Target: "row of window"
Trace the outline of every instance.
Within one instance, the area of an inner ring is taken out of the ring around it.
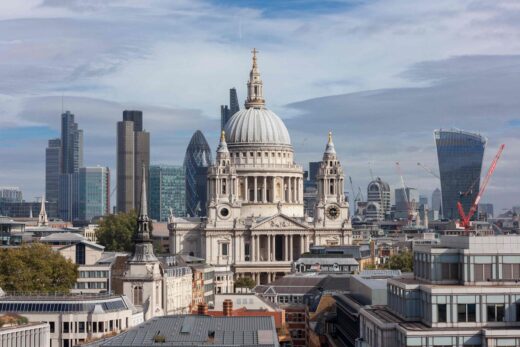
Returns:
[[[278,296],[278,303],[284,304],[285,303],[303,303],[303,296],[296,296],[290,295],[286,295],[284,296]]]
[[[79,271],[79,277],[82,278],[107,278],[108,276],[108,271]]]
[[[236,158],[239,158],[240,156],[245,157],[247,156],[247,152],[238,152],[234,154]],[[291,154],[287,153],[283,152],[283,153],[278,152],[278,157],[284,157],[282,158],[288,157],[289,159],[290,155]],[[272,151],[271,156],[272,158],[276,157],[276,153]],[[249,157],[254,157],[254,152],[249,152]],[[268,157],[269,156],[269,152],[263,152],[264,153],[264,157]],[[262,157],[262,152],[258,152],[257,153],[257,157]],[[230,157],[233,157],[233,153],[230,153]]]
[[[457,304],[457,322],[476,322],[476,304]],[[487,322],[501,322],[505,321],[505,304],[488,304],[486,306]],[[437,304],[437,321],[440,323],[446,323],[448,318],[447,310],[449,306],[446,304]],[[516,304],[516,321],[520,321],[520,304]]]
[[[15,303],[6,303],[4,302],[0,303],[0,312],[14,312],[12,313],[21,312],[89,312],[93,310],[96,305],[100,305],[105,311],[126,309],[126,306],[122,300],[117,300],[115,301],[104,302],[86,303],[21,303],[17,302]]]
[[[74,288],[77,289],[106,289],[107,287],[107,283],[105,282],[76,282]]]

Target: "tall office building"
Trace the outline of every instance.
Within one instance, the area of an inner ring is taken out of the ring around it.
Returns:
[[[61,115],[61,135],[62,159],[61,161],[62,173],[73,173],[78,172],[79,168],[83,165],[83,130],[79,129],[78,125],[75,121],[74,116],[70,111],[67,111]]]
[[[151,165],[149,173],[150,178],[149,182],[150,190],[150,214],[151,218],[160,221],[167,221],[170,214],[170,208],[174,215],[180,217],[186,216],[186,191],[185,170],[183,166],[159,165]]]
[[[150,158],[150,134],[143,130],[143,122],[142,111],[130,110],[123,111],[123,121],[118,122],[117,127],[117,211],[122,212],[128,212],[137,208],[136,197],[140,197],[140,183],[142,180],[142,165],[145,164],[145,173],[148,173]]]
[[[61,171],[59,175],[58,196],[58,216],[64,220],[71,221],[79,218],[78,174],[80,166],[83,166],[83,130],[79,129],[78,125],[75,121],[74,116],[69,110],[61,115]],[[57,142],[53,142],[53,145],[57,145]]]
[[[58,202],[59,194],[59,179],[61,171],[61,161],[62,157],[61,150],[61,141],[60,137],[55,139],[50,139],[48,142],[48,146],[46,149],[46,156],[45,160],[46,164],[46,175],[45,196],[46,200],[55,204]],[[57,217],[57,211],[47,211],[50,217]]]
[[[438,211],[440,214],[441,208],[441,193],[440,189],[436,188],[433,192],[432,194],[431,203],[431,209],[434,211]]]
[[[442,214],[443,218],[452,219],[458,219],[457,202],[460,201],[466,213],[468,212],[478,193],[480,185],[480,179],[483,157],[486,143],[486,139],[481,135],[464,131],[456,130],[435,130],[434,135],[436,143],[441,183],[442,205]]]
[[[419,208],[419,193],[417,189],[408,187],[405,189],[401,188],[395,189],[395,218],[400,219],[408,219],[408,205],[413,211],[417,212]]]
[[[84,167],[80,168],[79,173],[79,219],[83,221],[90,221],[94,218],[106,215],[110,213],[110,176],[108,167],[101,167]]]
[[[227,105],[221,105],[221,130],[223,130],[227,122],[234,114],[240,110],[239,105],[236,89],[231,87],[230,92],[230,97],[229,106]]]
[[[22,202],[22,191],[17,187],[0,187],[0,202],[5,203],[17,203]]]
[[[187,148],[184,160],[184,164],[186,177],[186,210],[188,215],[193,216],[206,216],[207,191],[207,172],[208,168],[212,163],[211,150],[204,136],[199,129],[193,135]]]
[[[385,219],[386,215],[390,213],[391,205],[391,198],[390,187],[388,183],[383,181],[380,177],[378,177],[369,183],[367,187],[367,198],[366,217],[374,221],[381,221]]]

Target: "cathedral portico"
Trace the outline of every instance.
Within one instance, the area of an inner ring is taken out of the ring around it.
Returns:
[[[317,177],[319,181],[318,201],[314,219],[304,215],[303,188],[304,183],[303,168],[294,162],[294,154],[288,130],[280,118],[265,107],[265,100],[255,51],[248,86],[248,97],[245,104],[246,108],[233,115],[226,125],[219,144],[215,163],[208,171],[208,219],[182,218],[171,217],[169,223],[171,252],[189,254],[205,258],[208,263],[218,265],[231,265],[236,277],[249,276],[259,283],[269,282],[282,275],[291,271],[293,261],[297,259],[313,245],[339,245],[351,243],[351,229],[348,204],[344,197],[344,173],[336,154],[330,133]]]

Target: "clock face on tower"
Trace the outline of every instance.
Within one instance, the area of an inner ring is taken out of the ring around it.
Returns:
[[[338,207],[336,206],[329,206],[326,211],[326,214],[329,219],[335,219],[339,216],[340,212]]]

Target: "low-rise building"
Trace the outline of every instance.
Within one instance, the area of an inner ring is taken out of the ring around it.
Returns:
[[[33,322],[35,323],[8,325],[0,326],[0,346],[5,347],[50,347],[50,328],[48,323]]]
[[[177,314],[186,314],[191,312],[192,304],[192,271],[190,267],[185,265],[179,265],[175,257],[165,257],[160,259],[163,265],[164,271],[163,291],[164,295],[164,311],[166,315]]]
[[[48,244],[67,259],[78,265],[78,278],[74,288],[70,291],[78,293],[93,293],[108,292],[112,290],[111,285],[111,268],[112,264],[102,260],[112,254],[104,252],[104,246],[88,241],[86,237],[77,233],[65,232],[63,233],[55,233],[41,238],[40,242]]]
[[[416,246],[414,252],[414,275],[388,279],[387,288],[388,305],[373,305],[362,309],[360,315],[360,336],[357,346],[386,346],[390,347],[411,346],[517,346],[520,333],[520,288],[517,283],[520,278],[520,236],[441,236],[441,241],[439,245]]]
[[[47,339],[50,347],[71,347],[95,339],[123,331],[143,321],[142,312],[138,312],[125,296],[105,294],[91,294],[87,295],[65,294],[61,295],[45,294],[34,295],[12,294],[6,294],[0,297],[0,313],[14,313],[25,316],[30,322],[47,322],[49,326],[50,338]]]

